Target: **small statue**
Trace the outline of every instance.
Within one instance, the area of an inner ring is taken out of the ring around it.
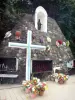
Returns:
[[[40,21],[40,18],[38,21],[38,30],[41,30],[41,25],[42,25]]]

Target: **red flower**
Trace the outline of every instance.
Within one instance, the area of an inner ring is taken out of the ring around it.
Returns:
[[[20,31],[16,31],[15,36],[17,40],[19,40],[21,35],[21,32]]]
[[[44,83],[42,83],[43,88],[46,84]]]
[[[64,43],[63,42],[62,40],[57,40],[57,41],[60,45]]]

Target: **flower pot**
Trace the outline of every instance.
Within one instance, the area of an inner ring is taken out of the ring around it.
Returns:
[[[63,78],[59,78],[58,83],[60,84],[64,84],[64,79]]]
[[[44,92],[45,91],[39,91],[39,96],[43,96]]]

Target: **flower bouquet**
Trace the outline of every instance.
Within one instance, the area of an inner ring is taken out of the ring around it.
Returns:
[[[68,75],[63,74],[59,73],[58,73],[55,78],[57,78],[54,80],[58,80],[59,85],[60,84],[64,84],[68,79]]]
[[[45,93],[43,92],[48,89],[48,87],[46,83],[47,82],[40,82],[40,79],[36,78],[31,79],[33,80],[27,81],[23,81],[22,84],[24,88],[25,93],[29,93],[31,98],[35,98],[37,96],[41,96]]]

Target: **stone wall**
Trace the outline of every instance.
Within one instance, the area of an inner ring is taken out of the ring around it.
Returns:
[[[27,29],[31,29],[33,33],[32,36],[32,43],[34,44],[38,44],[46,46],[49,45],[50,47],[50,51],[47,51],[43,50],[43,52],[40,48],[40,50],[32,50],[32,56],[31,54],[32,59],[31,57],[32,61],[34,59],[39,59],[43,60],[46,59],[44,60],[48,59],[51,60],[49,59],[53,60],[53,67],[62,66],[60,67],[65,67],[64,62],[73,59],[73,57],[71,51],[69,47],[63,46],[58,48],[55,44],[56,40],[60,39],[64,41],[66,41],[66,40],[59,27],[54,19],[50,18],[48,18],[48,32],[46,33],[38,31],[35,29],[34,24],[33,17],[31,15],[27,15],[27,13],[12,30],[12,34],[10,38],[4,39],[3,43],[0,46],[0,57],[14,57],[18,58],[19,67],[18,65],[19,71],[18,70],[19,75],[18,82],[19,82],[23,81],[21,80],[25,78],[25,74],[26,58],[26,50],[24,49],[12,48],[8,47],[8,42],[12,42],[25,43],[27,42]],[[15,38],[15,32],[17,31],[21,31],[21,38],[18,42]],[[47,36],[51,38],[51,43],[48,43],[47,40]],[[40,38],[44,39],[43,40],[43,42],[40,42]],[[60,60],[61,58],[61,62]]]

